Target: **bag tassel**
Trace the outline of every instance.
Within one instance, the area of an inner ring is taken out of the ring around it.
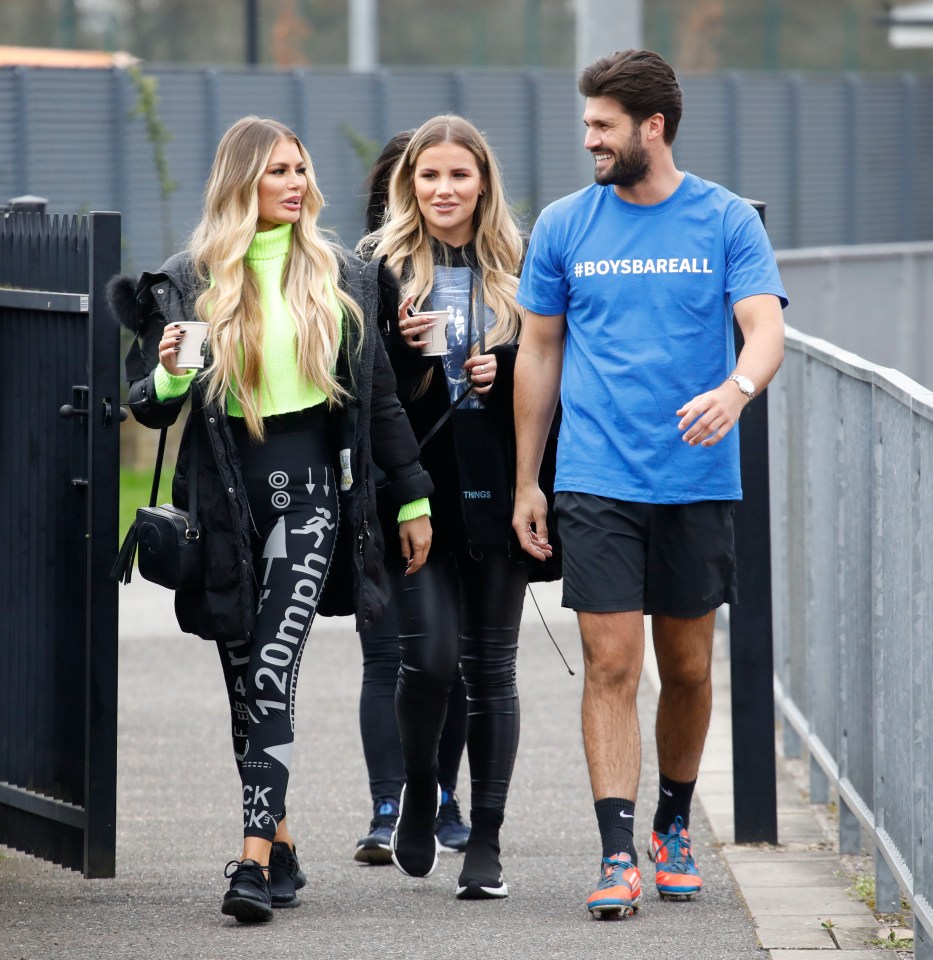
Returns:
[[[110,574],[111,578],[121,582],[125,585],[130,584],[138,546],[138,522],[134,520],[127,532]]]

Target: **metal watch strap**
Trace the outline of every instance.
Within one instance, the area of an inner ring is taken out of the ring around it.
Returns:
[[[750,400],[754,398],[756,391],[754,384],[749,378],[742,375],[734,374],[727,378],[727,381],[731,381],[735,383],[741,392]],[[750,389],[743,385],[748,384]]]

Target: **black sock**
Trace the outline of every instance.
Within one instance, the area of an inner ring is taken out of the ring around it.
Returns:
[[[690,808],[696,780],[686,783],[675,781],[668,778],[662,773],[659,780],[659,800],[653,823],[654,831],[660,833],[668,833],[677,816],[682,818],[685,830],[689,828]]]
[[[634,866],[638,864],[633,835],[635,801],[618,798],[604,798],[594,803],[602,844],[603,857],[607,858],[619,853],[629,853]]]
[[[470,817],[470,835],[466,848],[464,862],[460,877],[460,885],[464,886],[468,880],[475,880],[486,886],[496,885],[501,877],[499,832],[504,818],[503,811],[489,808],[471,808]]]

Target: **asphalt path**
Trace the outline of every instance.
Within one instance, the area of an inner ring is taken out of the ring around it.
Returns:
[[[550,643],[532,602],[526,598],[518,671],[523,732],[502,837],[503,869],[511,894],[505,901],[459,902],[453,896],[462,857],[445,853],[434,876],[420,880],[407,879],[391,866],[367,867],[352,861],[355,840],[366,832],[371,814],[357,716],[361,663],[360,647],[350,619],[317,619],[303,657],[296,704],[296,747],[288,799],[289,821],[308,880],[299,909],[278,911],[271,924],[244,926],[220,914],[224,863],[240,854],[239,786],[229,744],[226,702],[215,646],[178,631],[168,593],[137,578],[121,591],[117,877],[96,882],[0,846],[0,959],[5,960],[130,960],[247,960],[411,958],[493,960],[620,958],[627,960],[748,960],[770,956],[758,947],[753,923],[698,804],[691,828],[705,886],[695,903],[664,902],[653,891],[653,866],[641,855],[646,894],[639,914],[625,921],[595,922],[582,904],[598,876],[599,844],[581,742],[579,718],[582,665],[574,616],[559,607],[559,584],[534,586],[535,595],[576,676],[570,676]],[[657,788],[653,740],[654,695],[644,682],[639,704],[645,751],[636,830],[639,850],[645,850]],[[469,811],[468,767],[464,758],[459,791],[463,811]]]

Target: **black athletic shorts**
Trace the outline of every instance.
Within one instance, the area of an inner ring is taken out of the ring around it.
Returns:
[[[563,548],[563,605],[579,612],[612,612],[635,611],[684,618],[700,617],[724,603],[737,603],[733,522],[735,501],[707,501],[685,504],[656,504],[622,501],[596,495],[573,492],[557,492],[554,504]]]

